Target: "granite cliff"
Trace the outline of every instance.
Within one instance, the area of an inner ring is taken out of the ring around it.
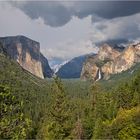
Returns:
[[[123,49],[116,49],[111,46],[107,44],[105,44],[102,46],[101,46],[97,55],[92,57],[88,57],[83,66],[81,74],[81,78],[86,80],[87,79],[91,79],[95,81],[102,79],[106,79],[105,80],[109,79],[111,74],[115,74],[120,73],[127,70],[136,64],[140,62],[140,43],[136,44],[131,44],[127,47]],[[119,51],[120,50],[122,51]]]
[[[12,36],[10,37],[2,37],[0,38],[0,42],[1,42],[5,51],[10,58],[16,61],[25,69],[31,73],[41,78],[47,77],[51,77],[52,73],[52,71],[48,63],[48,60],[41,54],[40,49],[40,45],[39,43],[28,38],[24,36]]]

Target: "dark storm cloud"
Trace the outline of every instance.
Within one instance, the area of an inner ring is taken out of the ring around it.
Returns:
[[[127,16],[140,12],[140,1],[92,1],[88,2],[84,1],[78,2],[80,1],[72,2],[65,2],[57,1],[59,2],[54,1],[50,2],[52,1],[29,1],[22,4],[17,3],[19,4],[12,3],[17,7],[18,7],[27,14],[30,18],[35,19],[39,18],[40,17],[43,19],[46,24],[54,27],[61,26],[65,24],[70,20],[72,16],[76,16],[80,18],[83,18],[88,16],[89,15],[95,16],[94,15],[104,18],[109,19],[110,19],[118,17]]]
[[[21,6],[21,10],[23,10],[29,17],[30,15],[30,18],[36,19],[40,17],[44,20],[45,24],[47,24],[53,26],[61,26],[68,22],[71,18],[71,16],[67,8],[66,8],[62,5],[57,2],[36,2],[30,1],[32,2],[27,2],[25,5]]]
[[[109,19],[117,17],[127,16],[140,12],[140,1],[100,1],[96,2],[98,1],[94,1],[92,2],[77,2],[77,7],[75,7],[76,15],[77,13],[78,17],[84,17],[88,15],[93,15],[95,14],[99,16],[100,17]],[[76,10],[77,9],[79,10]]]

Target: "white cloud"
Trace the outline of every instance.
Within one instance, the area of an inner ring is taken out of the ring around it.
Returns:
[[[91,16],[85,17],[87,18],[80,19],[76,17],[72,17],[71,21],[61,27],[55,28],[45,25],[43,19],[39,17],[38,19],[34,20],[31,19],[23,12],[20,9],[13,7],[7,3],[4,4],[0,3],[0,36],[7,36],[20,35],[18,34],[24,35],[32,39],[40,42],[41,46],[41,50],[45,56],[51,60],[53,58],[57,58],[65,60],[81,55],[86,54],[97,51],[97,47],[90,41],[91,39],[94,43],[110,39],[113,39],[124,38],[133,40],[137,38],[140,38],[140,14],[138,14],[126,17],[116,18],[111,20],[107,20],[99,18],[92,26],[91,20],[92,22]]]
[[[44,24],[43,18],[39,18],[35,20],[32,20],[25,14],[20,10],[11,6],[12,5],[6,4],[3,7],[0,3],[0,20],[1,18],[0,27],[0,36],[9,36],[20,35],[18,34],[24,35],[32,39],[40,42],[41,46],[41,50],[46,57],[50,59],[56,57],[60,57],[58,58],[65,59],[75,57],[84,54],[93,52],[94,50],[92,47],[88,47],[84,44],[84,40],[88,40],[89,37],[88,34],[89,31],[92,23],[91,24],[91,19],[90,15],[89,17],[83,19],[79,19],[75,17],[73,17],[71,21],[64,26],[62,27],[57,28],[53,28]]]
[[[74,57],[86,54],[92,53],[94,53],[92,52],[97,53],[98,49],[98,47],[93,44],[92,43],[90,40],[80,40],[77,42],[72,41],[74,40],[68,40],[70,41],[60,42],[59,42],[57,46],[53,48],[50,48],[45,51],[44,49],[44,52],[46,52],[46,55],[49,56],[50,61],[54,56],[56,60],[56,58],[60,58],[64,60],[68,60],[73,58]]]
[[[135,14],[135,15],[124,17],[117,18],[110,20],[100,20],[100,21],[93,24],[92,31],[92,39],[95,41],[93,42],[98,42],[111,39],[117,39],[122,38],[130,40],[130,39],[134,39],[138,37],[140,37],[140,14]]]

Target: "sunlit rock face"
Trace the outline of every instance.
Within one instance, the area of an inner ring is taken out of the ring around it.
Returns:
[[[45,64],[44,63],[44,57],[40,52],[40,45],[39,43],[28,38],[23,36],[16,36],[14,37],[6,37],[0,38],[0,43],[1,41],[7,53],[10,58],[15,60],[25,69],[31,73],[37,76],[38,77],[43,78],[47,76],[48,74],[47,75],[48,70],[50,72],[49,74],[50,76],[52,72],[48,64],[47,58]],[[49,67],[47,67],[43,65],[47,65]],[[47,69],[44,69],[45,68]]]
[[[97,61],[97,57],[95,55],[93,56],[88,57],[88,58],[83,65],[83,66],[81,74],[81,78],[84,80],[89,79],[93,78],[92,79],[96,80],[97,74],[99,68],[96,64],[95,62]]]
[[[120,72],[125,71],[127,70],[136,64],[140,62],[140,43],[136,44],[131,44],[123,50],[121,52],[106,44],[100,47],[98,54],[94,57],[91,57],[87,59],[83,66],[81,76],[82,79],[89,79],[89,78],[95,81],[99,78],[98,74],[97,72],[99,68],[101,72],[101,74],[103,79],[109,79],[111,74],[122,73]]]
[[[120,55],[120,52],[114,49],[110,46],[108,44],[104,44],[104,45],[100,47],[99,51],[97,56],[99,60],[103,60],[103,61],[107,59],[113,60]]]

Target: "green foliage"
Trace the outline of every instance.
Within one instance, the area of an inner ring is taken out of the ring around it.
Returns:
[[[84,131],[81,120],[79,119],[78,119],[72,132],[71,139],[80,139],[78,140],[83,139],[84,139]]]
[[[52,126],[51,131],[53,131],[53,138],[56,139],[56,138],[58,139],[62,139],[68,136],[70,132],[69,131],[69,126],[68,122],[70,118],[70,110],[68,102],[68,99],[66,98],[66,94],[64,90],[64,88],[61,81],[57,76],[54,80],[54,84],[51,86],[53,86],[52,89],[52,93],[53,91],[52,95],[53,99],[52,97],[52,103],[50,111],[51,117],[52,122],[51,120],[52,123],[53,121],[53,128]]]
[[[67,99],[65,91],[63,85],[61,81],[58,77],[54,78],[54,82],[52,83],[51,94],[52,94],[50,107],[49,112],[49,117],[48,115],[49,121],[44,122],[47,123],[48,123],[45,127],[46,131],[47,129],[45,137],[43,137],[43,139],[63,139],[69,136],[70,134],[71,127],[70,118],[70,107],[68,103],[68,99]],[[38,137],[40,137],[40,133]],[[42,139],[42,135],[41,137]]]
[[[44,115],[46,111],[46,106],[48,106],[48,102],[49,98],[48,96],[49,88],[49,84],[45,81],[47,80],[43,80],[34,76],[30,73],[20,67],[20,65],[15,62],[16,61],[11,60],[3,55],[0,55],[0,84],[2,85],[6,85],[9,87],[10,87],[11,94],[20,100],[24,102],[23,111],[24,114],[31,120],[32,120],[32,130],[28,137],[29,138],[35,138],[36,134],[38,130],[38,126],[41,119]]]
[[[99,115],[95,115],[95,119],[95,123],[93,131],[93,139],[139,139],[140,137],[140,123],[139,119],[140,115],[140,92],[139,85],[140,81],[139,74],[138,72],[135,78],[134,76],[131,80],[118,84],[120,85],[115,88],[114,86],[114,90],[108,93],[103,90],[99,92],[98,93],[96,97],[96,109],[95,114],[97,113]]]
[[[24,113],[23,112],[23,101],[19,101],[19,99],[18,99],[10,93],[10,91],[7,87],[3,86],[0,85],[0,138],[3,139],[25,139],[30,130],[31,122],[31,120],[25,117]]]
[[[136,72],[135,70],[133,74],[129,74],[133,69],[127,71],[120,74],[112,75],[110,80],[106,81],[100,81],[93,84],[89,81],[82,81],[79,79],[60,80],[58,77],[53,80],[43,80],[38,78],[34,76],[30,73],[21,68],[17,63],[7,58],[0,54],[0,84],[10,86],[10,91],[4,86],[0,86],[0,95],[1,107],[0,105],[1,112],[0,117],[1,121],[0,128],[0,134],[1,138],[16,139],[22,139],[26,138],[37,139],[103,139],[140,139],[140,118],[140,73],[139,71],[140,65],[135,66]],[[15,125],[15,121],[19,124],[20,125]]]
[[[119,109],[117,116],[111,121],[107,123],[108,122],[103,122],[105,126],[105,130],[107,130],[103,133],[105,134],[104,136],[105,138],[118,139],[139,139],[140,133],[140,123],[139,119],[140,115],[140,107],[138,106],[128,110],[124,109]],[[107,132],[109,129],[109,133]]]

